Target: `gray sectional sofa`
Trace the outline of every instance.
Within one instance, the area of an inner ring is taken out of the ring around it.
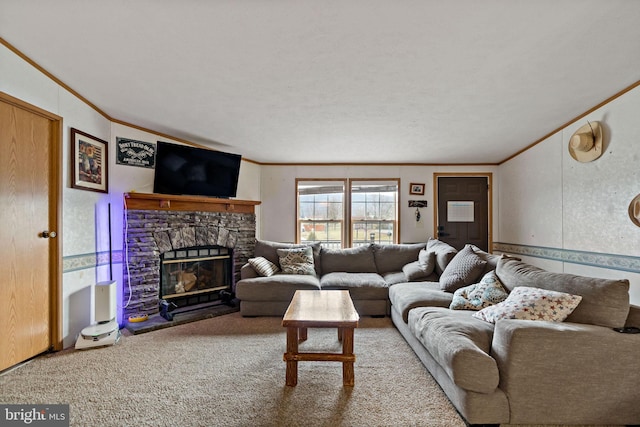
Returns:
[[[489,254],[469,245],[459,252],[442,242],[432,239],[424,244],[375,246],[330,251],[312,246],[315,275],[274,274],[268,277],[262,276],[249,264],[243,267],[241,280],[236,284],[236,297],[240,299],[241,313],[246,316],[283,315],[296,289],[348,289],[360,315],[390,315],[396,327],[459,412],[469,424],[640,424],[640,335],[632,328],[619,332],[615,329],[640,326],[640,309],[629,305],[629,281],[591,278],[542,270],[514,258]],[[257,241],[255,258],[269,260],[277,269],[278,249],[290,249],[297,246]]]
[[[235,295],[240,301],[240,309],[243,316],[280,316],[284,314],[296,290],[301,289],[348,289],[359,315],[380,316],[388,315],[390,306],[388,294],[389,286],[407,280],[402,270],[404,266],[417,261],[420,251],[425,248],[425,244],[381,245],[372,244],[351,249],[323,249],[319,244],[307,245],[299,245],[256,240],[254,259],[262,257],[278,267],[281,261],[277,250],[287,250],[310,247],[313,255],[313,264],[316,274],[283,274],[279,272],[267,277],[259,274],[251,263],[247,263],[241,269],[241,279],[235,284]],[[437,281],[437,275],[433,274],[425,277]]]

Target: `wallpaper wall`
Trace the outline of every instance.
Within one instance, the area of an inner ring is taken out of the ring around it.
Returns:
[[[629,202],[640,192],[640,123],[637,119],[637,113],[640,109],[640,88],[635,88],[551,136],[539,144],[500,166],[499,171],[499,214],[500,218],[496,249],[508,252],[525,255],[530,262],[554,270],[601,277],[628,278],[631,282],[631,302],[640,306],[640,229],[631,222],[628,215]],[[601,121],[604,129],[604,148],[602,156],[595,161],[586,163],[577,162],[569,155],[568,146],[570,138],[579,127],[588,121]]]

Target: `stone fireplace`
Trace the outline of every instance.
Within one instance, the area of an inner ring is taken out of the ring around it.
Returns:
[[[159,312],[160,299],[163,292],[161,285],[162,264],[184,254],[185,258],[202,259],[208,258],[221,259],[228,257],[229,274],[226,283],[220,263],[217,268],[213,291],[206,291],[204,285],[191,283],[193,270],[185,274],[182,283],[174,282],[171,298],[180,298],[188,295],[176,296],[176,292],[182,294],[185,285],[191,286],[189,295],[199,295],[203,293],[212,293],[228,287],[233,292],[235,282],[239,279],[240,269],[252,254],[255,242],[255,219],[254,206],[260,202],[208,198],[204,197],[159,195],[155,194],[130,193],[125,195],[124,241],[126,250],[123,275],[124,288],[122,305],[124,317],[155,314]],[[197,267],[194,262],[187,261],[185,269],[193,269]]]

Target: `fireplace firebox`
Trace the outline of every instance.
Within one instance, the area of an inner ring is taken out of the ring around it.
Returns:
[[[212,303],[228,303],[232,288],[233,258],[233,251],[229,248],[217,246],[200,246],[168,251],[161,255],[161,265],[159,294],[161,314],[166,318],[172,310]]]

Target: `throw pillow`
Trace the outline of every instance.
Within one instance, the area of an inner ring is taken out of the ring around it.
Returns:
[[[479,257],[487,262],[487,263],[481,277],[488,272],[496,269],[497,263],[501,256],[496,254],[492,254],[485,251],[476,246],[471,244],[471,247],[475,254],[479,256]]]
[[[402,269],[408,281],[420,281],[430,276],[433,272],[435,267],[436,259],[434,252],[428,252],[425,250],[421,250],[419,254],[418,260],[407,264]]]
[[[259,275],[267,277],[271,276],[276,273],[280,271],[279,267],[267,259],[263,257],[258,257],[254,258],[250,258],[248,261],[249,263]]]
[[[474,283],[482,273],[487,263],[475,253],[470,245],[466,245],[463,249],[454,256],[443,272],[439,279],[441,289],[448,292],[453,292],[460,288]]]
[[[562,322],[569,316],[582,300],[581,296],[531,287],[519,286],[513,289],[513,290],[505,301],[483,309],[473,314],[473,317],[493,323],[501,319],[540,320],[558,322]]]
[[[508,297],[508,293],[498,279],[494,271],[485,274],[479,283],[470,285],[456,290],[449,308],[455,310],[480,310],[489,306],[494,305],[503,301]]]
[[[427,251],[434,252],[436,255],[436,263],[435,270],[438,275],[441,275],[446,268],[449,263],[453,258],[457,252],[457,250],[448,244],[437,239],[429,238],[426,247]]]
[[[315,275],[315,270],[313,256],[313,252],[311,247],[305,247],[303,248],[277,249],[280,266],[284,274]]]
[[[430,274],[434,271],[436,263],[436,256],[435,252],[429,251],[423,249],[419,253],[418,257],[418,261],[425,270],[432,270],[428,273]]]

